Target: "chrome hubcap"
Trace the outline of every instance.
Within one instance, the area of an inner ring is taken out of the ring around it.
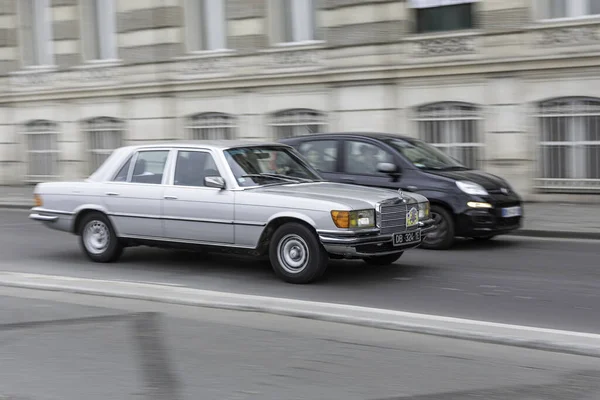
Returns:
[[[110,235],[108,227],[103,221],[93,220],[86,225],[83,234],[83,242],[87,251],[94,254],[100,254],[106,251],[109,245],[110,239]]]
[[[280,240],[277,251],[278,260],[283,269],[287,272],[293,274],[297,274],[306,268],[309,260],[309,253],[308,246],[304,240],[300,236],[293,234],[289,234]]]

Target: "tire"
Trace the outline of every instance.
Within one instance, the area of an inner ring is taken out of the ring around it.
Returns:
[[[454,225],[454,221],[451,214],[444,208],[437,205],[432,205],[430,212],[435,222],[438,226],[434,231],[427,233],[420,247],[425,249],[440,250],[445,250],[451,248],[454,242],[454,236],[455,230]]]
[[[122,253],[124,248],[116,234],[107,216],[99,212],[93,212],[84,216],[80,224],[79,235],[81,248],[89,259],[96,262],[105,263],[113,262],[118,260]]]
[[[403,252],[392,254],[387,255],[364,258],[363,261],[369,265],[376,266],[385,266],[393,264],[395,262],[402,256]]]
[[[326,269],[328,264],[328,256],[325,250],[312,230],[300,223],[286,223],[277,229],[274,233],[270,241],[269,250],[269,256],[272,267],[275,273],[278,277],[286,282],[296,284],[304,284],[312,282],[316,280],[322,276]]]

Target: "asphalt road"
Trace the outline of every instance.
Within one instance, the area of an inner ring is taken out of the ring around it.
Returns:
[[[448,251],[415,250],[406,252],[395,265],[383,268],[370,267],[359,261],[333,262],[323,281],[310,285],[288,285],[276,278],[267,263],[244,258],[143,248],[127,249],[120,262],[111,265],[90,263],[81,253],[75,236],[53,231],[27,219],[27,211],[2,210],[0,214],[0,270],[72,276],[101,279],[116,279],[140,282],[157,282],[211,290],[331,302],[534,326],[596,333],[600,332],[600,274],[598,242],[586,241],[535,239],[499,237],[487,243],[469,241],[459,242],[455,249]]]
[[[597,359],[384,330],[277,316],[40,291],[0,288],[0,399],[54,400],[89,399],[201,399],[205,400],[254,399],[309,399],[454,400],[472,398],[491,400],[597,400],[600,395],[600,366]]]

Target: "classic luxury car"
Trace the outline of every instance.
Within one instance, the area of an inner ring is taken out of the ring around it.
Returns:
[[[122,147],[114,151],[90,177],[82,181],[39,183],[34,190],[35,205],[29,216],[51,228],[79,235],[83,252],[92,260],[98,262],[113,262],[119,258],[125,247],[143,245],[162,247],[196,248],[268,256],[276,274],[285,281],[292,283],[307,283],[319,278],[326,269],[329,258],[356,258],[372,265],[385,265],[395,262],[405,250],[419,246],[428,231],[434,228],[427,198],[421,195],[324,181],[316,170],[292,147],[283,144],[234,141],[211,142],[195,141]],[[383,163],[378,167],[385,171],[391,166]]]

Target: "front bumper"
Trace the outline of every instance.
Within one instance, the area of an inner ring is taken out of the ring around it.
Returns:
[[[338,232],[324,231],[318,232],[320,241],[328,253],[349,258],[354,258],[380,256],[398,253],[410,249],[418,247],[429,232],[435,229],[434,221],[430,219],[419,223],[418,229],[421,233],[421,237],[420,241],[406,244],[393,245],[393,234],[380,235],[378,228],[367,232],[352,232],[342,231]],[[412,230],[407,232],[414,232]]]
[[[49,228],[60,231],[71,232],[73,217],[72,213],[61,211],[55,210],[51,210],[40,207],[35,207],[30,210],[29,218],[36,221],[40,222]]]
[[[456,235],[467,237],[483,237],[493,235],[498,235],[507,234],[522,227],[523,219],[524,216],[522,212],[520,216],[508,217],[502,217],[501,212],[501,208],[505,205],[501,205],[492,209],[469,209],[457,215],[456,219],[457,223]],[[510,204],[509,207],[520,206],[522,211],[522,204]]]

